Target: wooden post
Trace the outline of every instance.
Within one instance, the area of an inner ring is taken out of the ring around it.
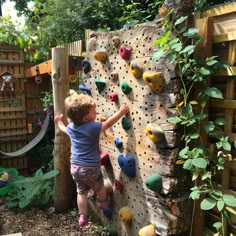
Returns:
[[[54,156],[54,168],[60,170],[60,174],[56,176],[55,181],[55,197],[54,201],[55,207],[56,212],[64,212],[71,207],[72,199],[72,180],[70,172],[70,161],[69,163],[70,155],[70,143],[69,139],[66,134],[59,131],[57,127],[55,127],[55,131],[54,150],[53,152]],[[64,99],[68,96],[69,90],[68,74],[69,70],[68,59],[68,55],[67,48],[52,48],[52,84],[53,92],[54,110],[54,114],[64,114],[64,121],[66,125]]]

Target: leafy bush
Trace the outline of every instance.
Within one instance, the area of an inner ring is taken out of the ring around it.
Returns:
[[[9,208],[17,208],[24,209],[32,206],[39,207],[43,207],[47,205],[52,198],[54,194],[54,183],[52,180],[59,172],[59,170],[53,170],[48,172],[44,174],[41,168],[40,170],[39,168],[33,177],[26,177],[17,178],[10,183],[10,190],[4,194],[7,200]]]

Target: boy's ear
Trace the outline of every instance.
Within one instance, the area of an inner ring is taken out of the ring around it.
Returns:
[[[88,116],[87,115],[83,117],[83,122],[87,122],[88,120]]]

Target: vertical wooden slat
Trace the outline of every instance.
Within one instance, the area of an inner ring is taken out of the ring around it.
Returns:
[[[198,34],[204,38],[203,43],[197,49],[195,57],[204,57],[204,58],[208,57],[212,55],[212,42],[213,22],[213,18],[209,17],[205,17],[207,18],[196,19],[195,24],[195,25],[199,30]],[[203,235],[205,220],[205,212],[200,208],[200,204],[204,197],[205,196],[201,196],[199,200],[195,200],[194,205],[193,217],[192,222],[192,236],[198,236]],[[208,140],[207,135],[203,132],[201,132],[201,137],[203,144],[208,145]],[[205,113],[208,113],[208,103],[205,108]],[[204,122],[203,121],[202,127],[204,126]],[[209,84],[210,82],[210,77],[209,79]]]

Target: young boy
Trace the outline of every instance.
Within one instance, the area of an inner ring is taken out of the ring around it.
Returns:
[[[96,122],[96,105],[92,97],[82,94],[73,93],[73,94],[65,99],[65,106],[66,112],[69,122],[67,126],[64,125],[63,120],[63,114],[56,115],[54,119],[56,124],[58,125],[59,130],[69,135],[71,142],[71,174],[77,186],[77,202],[80,215],[78,225],[83,226],[88,223],[88,202],[87,197],[89,189],[93,189],[97,194],[100,206],[103,209],[109,206],[110,200],[107,195],[101,170],[101,162],[99,148],[99,139],[100,133],[104,131],[116,123],[121,117],[129,112],[129,109],[127,105],[123,105],[116,113],[104,122]]]

